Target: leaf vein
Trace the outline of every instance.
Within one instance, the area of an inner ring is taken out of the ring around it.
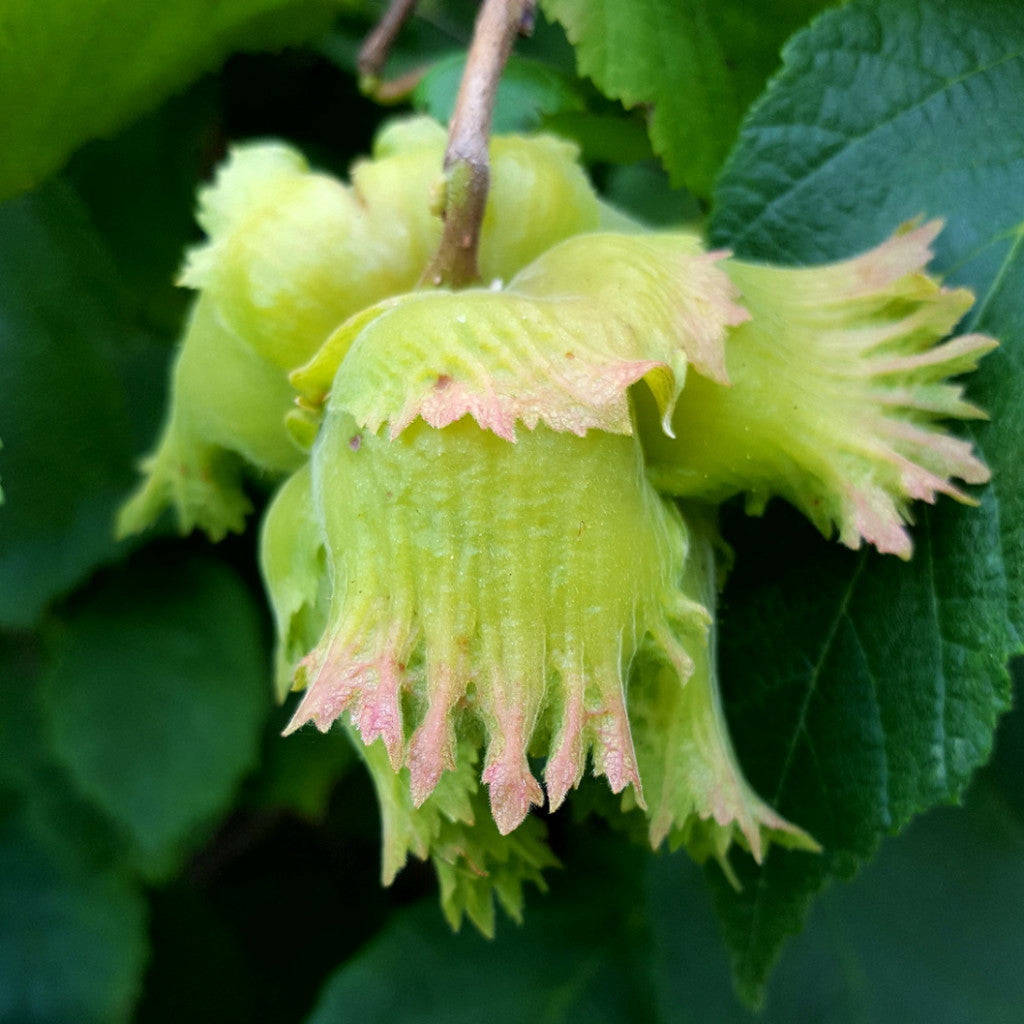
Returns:
[[[801,703],[797,722],[793,732],[793,739],[788,748],[774,796],[774,804],[778,806],[796,751],[798,738],[801,732],[806,730],[806,721],[811,699],[816,690],[823,668],[837,635],[839,626],[843,619],[848,617],[848,608],[854,592],[858,584],[867,558],[862,552],[857,565],[847,584],[834,618],[825,636],[819,656],[808,677],[806,693]]]
[[[994,278],[982,301],[975,306],[970,318],[971,329],[981,322],[990,305],[992,300],[1001,287],[1005,277],[1024,247],[1024,221],[1011,230],[992,240],[1008,236],[1014,236],[1014,241]]]
[[[934,741],[940,753],[939,766],[940,770],[935,782],[944,789],[948,788],[949,773],[947,741],[948,737],[947,717],[948,709],[948,682],[946,678],[943,646],[942,617],[938,597],[931,520],[929,516],[923,517],[922,532],[925,550],[922,554],[927,568],[929,583],[928,592],[931,602],[931,610],[935,626],[937,669],[936,679],[938,708],[936,717]]]
[[[830,652],[843,618],[848,616],[848,609],[867,560],[865,553],[861,552],[857,566],[846,586],[842,599],[822,645],[820,654],[808,677],[807,688],[786,754],[772,803],[775,808],[780,809],[780,799],[789,774],[801,734],[808,735],[807,716],[811,699],[816,689],[825,662]],[[763,870],[757,873],[756,887],[751,906],[751,922],[744,957],[748,961],[756,944],[762,914],[765,907],[765,880],[768,874]]]
[[[871,691],[881,742],[881,761],[880,765],[882,778],[881,793],[881,817],[888,828],[892,820],[891,796],[889,787],[890,779],[890,767],[887,743],[888,738],[885,727],[878,677],[871,666],[867,650],[855,621],[851,616],[849,620],[852,637],[861,656],[865,672],[871,687]]]
[[[798,179],[794,185],[781,191],[766,202],[761,211],[747,221],[746,225],[732,240],[732,244],[737,245],[752,234],[773,212],[780,203],[813,183],[816,177],[827,169],[836,161],[882,129],[892,126],[908,115],[921,109],[937,97],[967,83],[976,76],[985,75],[1010,62],[1024,58],[1024,47],[982,67],[976,68],[958,77],[944,80],[940,86],[928,92],[912,104],[874,124],[867,130],[857,135],[848,136],[849,145],[836,150]],[[817,125],[810,124],[803,127],[813,130]],[[834,54],[842,53],[842,50],[834,50]]]

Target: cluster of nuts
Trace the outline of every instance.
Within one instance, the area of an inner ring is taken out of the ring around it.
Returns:
[[[172,408],[143,485],[121,514],[125,533],[144,528],[171,504],[183,529],[204,528],[214,539],[245,524],[244,469],[284,479],[262,523],[262,568],[277,622],[279,688],[305,690],[290,726],[344,724],[373,776],[383,813],[385,881],[411,854],[434,859],[448,916],[492,928],[494,895],[515,916],[523,887],[553,861],[532,805],[560,806],[592,764],[629,812],[645,813],[651,845],[667,842],[723,864],[734,840],[760,860],[769,843],[814,850],[814,840],[762,802],[745,780],[731,745],[716,682],[714,609],[724,561],[715,523],[716,504],[741,492],[754,512],[778,494],[843,543],[909,556],[909,504],[942,493],[969,500],[951,481],[983,482],[988,474],[966,444],[942,432],[939,420],[980,415],[946,379],[969,370],[995,342],[977,334],[944,341],[973,300],[968,292],[944,289],[924,273],[937,225],[912,228],[847,262],[807,270],[755,265],[705,250],[692,232],[654,232],[632,223],[597,198],[569,145],[548,137],[492,140],[492,185],[479,255],[485,284],[456,291],[416,287],[442,229],[431,198],[446,139],[440,126],[420,118],[389,127],[347,185],[315,172],[288,146],[240,147],[200,199],[200,221],[210,239],[189,255],[182,281],[199,293],[175,368]]]

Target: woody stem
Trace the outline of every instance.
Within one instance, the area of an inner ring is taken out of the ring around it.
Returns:
[[[445,182],[444,229],[438,250],[424,275],[424,282],[437,286],[461,287],[479,280],[478,251],[481,227],[490,181],[488,146],[498,86],[517,34],[529,34],[536,0],[484,0],[476,21],[467,61],[449,130],[449,140],[444,162]]]

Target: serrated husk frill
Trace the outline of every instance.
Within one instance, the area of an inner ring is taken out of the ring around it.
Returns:
[[[968,334],[943,341],[974,301],[965,289],[945,289],[923,272],[940,225],[934,223],[900,234],[857,258],[830,266],[792,269],[727,260],[721,265],[736,286],[752,319],[731,332],[726,357],[731,386],[692,375],[672,420],[674,440],[661,431],[654,410],[641,419],[641,431],[653,481],[666,492],[716,501],[745,491],[750,512],[759,512],[772,495],[781,495],[802,510],[826,536],[835,529],[843,543],[856,549],[865,540],[880,550],[909,558],[912,544],[905,528],[913,499],[934,502],[939,493],[970,503],[971,499],[952,482],[983,483],[990,476],[967,442],[948,435],[938,421],[984,415],[962,397],[962,388],[946,379],[971,370],[997,342],[984,335]]]
[[[212,186],[200,190],[198,219],[209,239],[190,252],[180,282],[200,292],[175,366],[171,404],[158,447],[142,466],[146,479],[120,515],[119,530],[123,535],[147,528],[167,505],[175,509],[182,532],[200,526],[214,539],[242,528],[249,505],[241,485],[245,466],[274,477],[296,468],[305,456],[283,423],[294,402],[287,373],[308,360],[337,325],[362,308],[413,288],[440,240],[440,224],[431,199],[440,172],[447,133],[431,120],[418,118],[386,127],[378,139],[373,158],[354,165],[350,185],[311,170],[299,152],[280,143],[256,143],[235,148]],[[508,136],[492,140],[493,188],[485,215],[480,262],[485,273],[507,278],[560,238],[598,226],[600,208],[570,145],[550,138]]]
[[[691,614],[678,620],[676,638],[690,657],[682,673],[653,644],[641,650],[634,664],[629,687],[629,716],[647,802],[648,838],[655,849],[667,839],[672,848],[683,846],[698,863],[713,857],[730,879],[734,878],[726,855],[735,840],[760,863],[770,843],[812,851],[819,849],[815,841],[768,806],[749,786],[734,751],[724,713],[717,674],[715,606],[720,575],[717,564],[722,547],[710,510],[697,506],[682,507],[687,529],[687,549],[680,589],[690,604]]]
[[[588,753],[616,793],[630,784],[643,802],[625,707],[624,674],[641,641],[653,636],[672,663],[688,660],[673,636],[673,618],[687,611],[673,583],[682,574],[686,527],[646,482],[639,445],[632,435],[627,388],[645,378],[668,414],[690,361],[716,372],[727,326],[746,316],[732,301],[732,287],[690,237],[590,236],[583,245],[570,240],[535,262],[506,289],[410,296],[372,316],[362,315],[327,344],[344,352],[313,453],[314,502],[320,511],[334,586],[329,625],[298,674],[310,687],[289,728],[314,720],[323,729],[347,710],[367,744],[381,737],[395,769],[408,766],[414,803],[424,800],[455,762],[456,723],[465,718],[483,730],[487,751],[482,774],[500,832],[510,833],[544,797],[527,761],[531,754],[546,755],[547,801],[556,808],[583,775]],[[295,377],[298,385],[321,395],[333,353],[327,351]],[[611,274],[606,265],[612,253],[620,257]]]
[[[513,442],[518,424],[530,429],[541,423],[556,431],[583,435],[589,430],[632,433],[629,386],[644,379],[666,427],[689,368],[725,385],[724,344],[727,329],[747,320],[747,313],[736,301],[736,290],[719,266],[723,254],[703,252],[697,237],[689,234],[635,235],[596,233],[567,239],[530,264],[503,288],[421,293],[402,297],[364,311],[339,328],[310,363],[292,375],[292,382],[308,409],[322,406],[327,394],[373,432],[386,423],[393,438],[418,418],[439,429],[469,415],[483,428]]]
[[[315,501],[323,520],[334,587],[328,624],[320,641],[299,668],[309,688],[289,728],[311,720],[324,729],[347,710],[367,745],[381,737],[394,769],[408,767],[414,804],[423,803],[446,771],[456,769],[456,736],[465,729],[482,729],[487,751],[482,773],[500,832],[512,831],[544,796],[528,764],[530,753],[549,756],[545,776],[550,804],[557,807],[583,774],[588,749],[614,791],[640,784],[626,715],[623,672],[648,628],[664,637],[673,657],[682,658],[671,638],[673,551],[683,524],[645,482],[636,439],[597,431],[582,438],[539,426],[511,444],[467,418],[440,430],[417,421],[394,440],[368,431],[342,410],[329,411],[313,454]]]
[[[438,876],[443,911],[454,929],[466,915],[486,936],[494,933],[495,901],[515,920],[521,920],[524,883],[546,888],[543,871],[559,863],[547,847],[543,822],[532,818],[511,836],[500,836],[483,799],[478,780],[476,743],[464,739],[460,745],[457,770],[446,773],[430,796],[417,807],[413,804],[408,771],[395,772],[382,742],[365,745],[355,729],[347,724],[345,730],[371,775],[381,813],[381,874],[384,885],[390,885],[410,855],[431,862]],[[330,599],[330,582],[319,522],[312,502],[312,478],[308,462],[280,486],[265,514],[261,532],[260,561],[277,629],[277,678],[280,698],[284,699],[300,657],[314,645],[327,621]]]
[[[545,892],[547,887],[543,872],[559,863],[548,847],[544,822],[532,816],[511,834],[502,836],[493,820],[478,781],[478,754],[475,743],[464,741],[459,745],[456,770],[444,774],[429,798],[416,807],[411,794],[408,770],[394,772],[382,743],[365,746],[350,725],[346,729],[368,768],[376,791],[382,819],[382,882],[389,886],[410,855],[431,862],[438,877],[442,909],[452,928],[458,929],[465,914],[484,935],[493,936],[495,928],[495,902],[515,921],[521,922],[526,882]]]

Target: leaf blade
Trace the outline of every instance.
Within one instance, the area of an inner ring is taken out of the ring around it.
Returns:
[[[0,253],[0,346],[6,367],[0,386],[0,434],[4,441],[4,482],[6,501],[0,523],[0,623],[13,628],[30,626],[52,597],[77,584],[92,566],[116,557],[112,528],[114,508],[132,476],[132,430],[125,389],[117,369],[115,344],[138,349],[149,340],[136,323],[108,256],[73,190],[61,182],[0,207],[0,223],[6,243]]]
[[[850,878],[885,835],[928,806],[958,800],[973,770],[989,757],[995,722],[1010,700],[1005,660],[1021,650],[1024,480],[1016,453],[1024,441],[1024,418],[1013,396],[1024,372],[1024,318],[1019,240],[1024,188],[1024,134],[1003,109],[1024,80],[1024,17],[999,1],[896,4],[859,0],[821,17],[786,48],[784,68],[752,111],[717,187],[711,237],[748,257],[807,265],[848,255],[888,235],[899,223],[924,214],[948,221],[937,245],[937,269],[980,296],[971,326],[999,336],[1003,344],[968,382],[971,396],[993,419],[969,431],[994,474],[977,510],[942,506],[922,512],[915,533],[919,551],[908,566],[826,550],[784,517],[770,516],[784,554],[763,555],[768,530],[753,528],[740,535],[722,649],[732,724],[756,786],[777,797],[779,810],[821,839],[828,852],[815,864],[774,853],[760,873],[744,867],[745,892],[737,896],[715,881],[715,902],[728,934],[737,982],[746,1000],[756,1003],[786,937],[800,928],[813,895],[832,878]],[[781,654],[766,625],[793,646]]]
[[[302,42],[327,26],[331,14],[339,8],[342,0],[229,0],[211,7],[202,0],[179,0],[150,7],[123,0],[101,4],[10,0],[0,15],[0,135],[4,140],[4,160],[0,168],[0,200],[34,187],[56,170],[83,141],[109,135],[218,64],[235,49],[271,49]]]
[[[265,644],[256,603],[235,574],[215,561],[193,558],[171,565],[152,559],[112,572],[65,612],[43,683],[44,706],[54,743],[55,758],[69,768],[81,792],[116,821],[130,841],[130,862],[149,878],[161,878],[174,870],[220,812],[230,803],[241,777],[255,765],[264,718],[269,706]]]
[[[674,185],[684,185],[698,195],[707,195],[715,175],[734,138],[742,112],[776,65],[779,44],[812,13],[823,5],[819,0],[797,0],[772,6],[770,11],[732,0],[709,5],[703,0],[635,0],[631,3],[593,3],[588,0],[545,0],[543,5],[548,16],[562,23],[576,49],[579,74],[592,78],[601,90],[627,107],[652,106],[649,128],[653,149],[664,159]]]
[[[134,883],[116,870],[93,868],[81,853],[67,848],[55,852],[39,841],[22,821],[10,817],[0,825],[0,978],[0,1019],[24,1021],[74,1020],[89,1024],[126,1022],[141,985],[147,950],[145,901]]]

